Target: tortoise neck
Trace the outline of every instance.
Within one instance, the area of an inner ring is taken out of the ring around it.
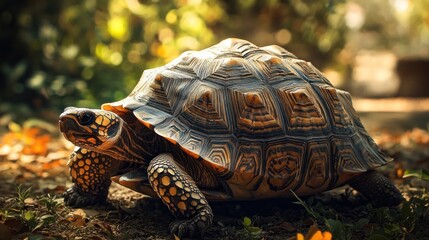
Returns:
[[[120,135],[120,136],[114,146],[102,152],[118,160],[130,162],[135,162],[147,166],[151,159],[156,156],[159,152],[159,147],[160,141],[158,136],[154,132],[147,129],[143,129],[143,131],[136,132],[133,127],[128,124],[124,121]]]

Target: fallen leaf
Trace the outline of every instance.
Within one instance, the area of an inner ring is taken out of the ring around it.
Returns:
[[[60,167],[60,168],[64,168],[65,164],[63,160],[54,160],[49,162],[43,163],[42,169],[46,171],[47,170],[49,170]]]
[[[31,163],[35,161],[36,159],[36,155],[30,155],[22,154],[19,159],[20,161],[21,162],[25,164]]]
[[[9,154],[12,150],[11,146],[9,145],[4,145],[0,146],[0,156],[5,156]]]
[[[70,151],[66,151],[62,150],[63,151],[57,151],[48,153],[47,158],[47,159],[51,160],[68,159],[70,155]]]
[[[100,212],[96,210],[90,209],[79,209],[82,210],[84,213],[86,218],[87,217],[93,217],[101,214],[100,213]]]
[[[281,224],[281,228],[289,232],[291,232],[296,231],[296,227],[295,227],[289,222],[286,221]]]
[[[308,232],[305,237],[305,239],[314,240],[322,240],[323,238],[322,232],[319,229],[317,225],[318,224],[313,224],[310,228]]]
[[[81,227],[85,225],[86,225],[86,223],[85,219],[86,215],[84,211],[82,209],[78,209],[74,211],[69,213],[66,218],[68,221],[72,223],[72,225],[76,226],[77,227]]]
[[[113,233],[113,231],[110,225],[106,222],[98,220],[96,220],[91,223],[91,224],[102,229],[104,232]]]
[[[317,224],[313,224],[309,229],[307,234],[305,236],[301,233],[297,233],[297,235],[293,237],[289,238],[289,240],[332,240],[332,235],[330,232],[326,231],[322,233]]]
[[[20,154],[18,153],[9,153],[11,154],[7,155],[7,159],[8,161],[12,161],[14,162],[19,160],[20,156]]]
[[[331,232],[327,231],[324,231],[323,234],[323,239],[326,240],[331,240],[333,236]]]

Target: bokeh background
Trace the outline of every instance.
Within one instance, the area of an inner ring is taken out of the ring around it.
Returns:
[[[358,109],[364,111],[372,107],[390,110],[422,111],[429,103],[422,100],[401,102],[393,106],[388,102],[364,102],[357,98],[407,97],[427,97],[429,93],[429,0],[364,0],[360,1],[326,0],[322,1],[280,0],[104,0],[73,1],[25,0],[17,1],[3,0],[0,5],[0,123],[21,122],[30,117],[35,117],[54,121],[65,106],[99,107],[102,103],[116,101],[126,96],[136,84],[144,69],[160,66],[173,59],[184,51],[202,49],[212,45],[227,37],[237,37],[246,39],[258,45],[279,45],[312,63],[327,75],[334,85],[349,91],[358,99],[355,104]]]

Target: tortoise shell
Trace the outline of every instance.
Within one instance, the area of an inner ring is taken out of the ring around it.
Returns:
[[[186,52],[165,66],[145,71],[138,84],[128,97],[118,102],[103,105],[103,109],[113,111],[129,110],[145,125],[167,140],[178,145],[189,155],[204,162],[206,166],[213,169],[220,178],[227,183],[234,195],[242,199],[290,195],[289,188],[301,195],[310,194],[332,188],[343,184],[351,177],[389,162],[392,159],[383,154],[367,133],[353,108],[350,93],[335,88],[312,64],[299,59],[293,54],[278,46],[258,47],[247,41],[236,39],[227,39],[205,50]]]

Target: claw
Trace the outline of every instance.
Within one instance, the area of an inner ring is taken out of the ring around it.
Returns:
[[[97,204],[105,202],[106,198],[104,195],[100,196],[88,194],[89,193],[84,193],[80,192],[77,188],[73,187],[65,191],[63,195],[65,205],[72,207],[83,207],[85,206]]]
[[[188,220],[178,220],[171,223],[169,227],[170,232],[173,237],[176,236],[180,238],[186,237],[188,238],[195,239],[199,239],[203,236],[204,231],[207,227],[207,225],[202,226],[198,226],[202,224],[198,224],[192,219]]]

